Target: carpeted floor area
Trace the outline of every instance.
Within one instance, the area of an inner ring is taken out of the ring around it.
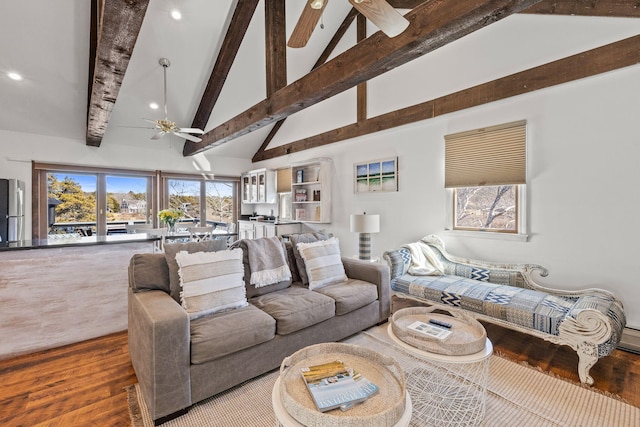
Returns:
[[[481,426],[517,425],[521,427],[571,426],[592,427],[612,426],[640,427],[640,409],[613,397],[544,373],[530,367],[493,355],[490,362],[486,414]],[[276,420],[271,406],[271,392],[279,372],[275,370],[197,404],[185,415],[162,425],[167,427],[230,426],[246,427],[251,426],[259,427],[275,425]],[[415,360],[392,344],[386,333],[386,325],[373,328],[349,338],[345,342],[368,347],[381,353],[395,357],[403,368],[414,365]],[[138,398],[137,384],[128,390],[132,423],[133,427],[152,427],[153,423],[142,400]],[[422,426],[426,424],[415,415],[411,421],[411,426]]]

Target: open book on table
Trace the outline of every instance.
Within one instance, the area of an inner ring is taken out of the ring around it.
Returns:
[[[327,363],[301,368],[303,378],[319,411],[323,412],[338,408],[346,410],[376,394],[379,390],[378,386],[374,384],[358,373],[349,367],[346,367],[340,360]]]

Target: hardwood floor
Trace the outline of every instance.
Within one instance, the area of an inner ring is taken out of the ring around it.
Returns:
[[[129,358],[126,331],[103,337],[54,349],[6,360],[0,362],[0,425],[5,426],[130,426],[126,394],[123,388],[137,381]]]
[[[137,381],[129,359],[126,331],[76,344],[7,360],[0,361],[0,425],[4,427],[31,426],[130,426],[125,387]],[[573,381],[578,381],[576,353],[567,347],[554,345],[530,336],[489,324],[485,324],[489,338],[493,341],[495,351],[512,360],[523,361]],[[618,395],[633,405],[640,407],[640,355],[618,350],[600,361],[591,370],[597,389]],[[403,304],[394,300],[394,310],[400,309]]]

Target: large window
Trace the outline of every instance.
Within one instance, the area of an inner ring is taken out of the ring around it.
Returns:
[[[451,199],[448,229],[458,230],[509,233],[525,235],[526,229],[524,218],[524,191],[526,183],[526,121],[519,121],[445,136],[445,185],[448,195]]]
[[[165,200],[162,207],[178,210],[183,214],[179,222],[184,224],[221,225],[236,221],[238,206],[237,200],[238,180],[232,178],[210,179],[198,179],[191,177],[185,177],[168,174],[164,176]]]
[[[454,189],[454,221],[453,228],[460,230],[505,232],[518,233],[518,185],[506,185],[504,186],[465,187]]]
[[[47,190],[48,202],[52,209],[48,209],[47,215],[48,229],[48,234],[76,233],[87,234],[92,234],[96,232],[97,208],[96,192],[97,188],[97,174],[84,174],[52,172],[47,174]]]
[[[33,162],[34,191],[32,197],[33,228],[31,237],[38,239],[53,234],[103,235],[125,233],[127,224],[144,223],[160,226],[157,216],[158,210],[166,208],[174,208],[183,212],[182,223],[206,223],[210,225],[235,222],[238,214],[238,177],[208,178],[201,175],[167,174],[157,171],[124,170],[38,163]],[[164,183],[159,191],[159,182]]]

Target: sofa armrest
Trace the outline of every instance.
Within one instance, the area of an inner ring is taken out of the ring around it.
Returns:
[[[191,406],[190,361],[190,339],[188,314],[170,295],[162,291],[134,292],[129,288],[128,299],[128,342],[131,359],[144,398],[152,418],[156,420]]]
[[[390,279],[389,268],[387,265],[343,257],[342,260],[347,277],[372,283],[376,285],[378,289],[378,299],[380,303],[380,312],[379,316],[380,322],[386,321],[390,314]]]

